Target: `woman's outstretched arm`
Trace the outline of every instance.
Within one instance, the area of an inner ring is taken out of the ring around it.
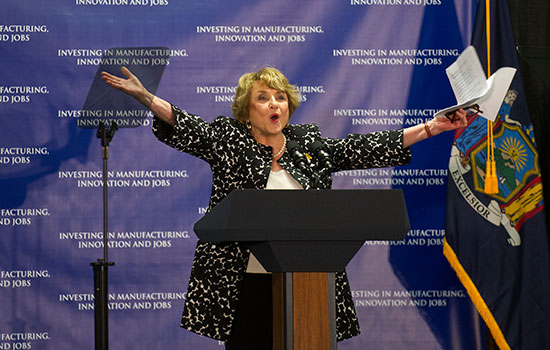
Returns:
[[[172,111],[172,107],[170,103],[154,95],[147,90],[136,76],[129,71],[126,67],[122,67],[121,71],[126,77],[126,79],[111,74],[106,72],[101,72],[101,77],[107,84],[113,88],[121,91],[133,97],[146,107],[156,116],[170,125],[174,126],[174,116]]]

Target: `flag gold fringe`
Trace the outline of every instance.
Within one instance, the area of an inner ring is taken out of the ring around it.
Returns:
[[[466,290],[477,310],[486,324],[500,350],[511,350],[511,348],[508,344],[501,330],[492,313],[489,309],[472,280],[462,266],[453,250],[444,237],[443,252],[448,261]]]

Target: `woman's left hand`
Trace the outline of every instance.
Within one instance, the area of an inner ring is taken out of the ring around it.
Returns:
[[[441,133],[447,131],[459,129],[467,126],[466,110],[460,108],[451,115],[447,117],[435,117],[431,120],[427,122],[429,128],[433,136]]]
[[[416,143],[432,136],[434,136],[446,131],[456,130],[467,126],[466,111],[461,108],[454,112],[452,115],[440,117],[435,117],[427,122],[422,124],[418,124],[414,126],[404,129],[403,136],[403,147],[408,147]]]

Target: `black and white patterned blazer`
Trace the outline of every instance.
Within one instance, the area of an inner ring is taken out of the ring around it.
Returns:
[[[247,129],[232,118],[221,116],[209,124],[198,117],[172,106],[176,124],[172,127],[155,117],[153,123],[153,131],[158,139],[177,150],[188,153],[206,161],[211,167],[213,179],[211,196],[208,211],[233,190],[246,188],[261,189],[265,188],[272,165],[272,148],[258,143],[250,134]],[[228,340],[239,298],[240,287],[248,264],[249,252],[244,250],[236,243],[210,243],[198,241],[196,248],[181,324],[183,328],[208,337],[224,341]],[[277,162],[306,189],[312,188],[316,180],[315,188],[330,188],[332,183],[330,173],[342,170],[397,166],[410,162],[410,149],[402,147],[403,130],[385,131],[365,135],[353,134],[343,139],[322,138],[317,125],[291,125],[283,130],[288,141],[296,141],[305,149],[316,140],[323,142],[332,157],[332,169],[327,169],[321,179],[314,180],[311,174],[304,173],[295,165],[288,151]],[[336,273],[337,339],[342,340],[360,334],[359,326],[346,273]]]

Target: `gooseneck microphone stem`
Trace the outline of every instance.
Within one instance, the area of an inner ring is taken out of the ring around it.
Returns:
[[[321,141],[317,140],[310,144],[309,148],[312,153],[318,160],[318,167],[323,170],[328,171],[333,168],[332,161],[332,157],[330,153],[324,144]]]
[[[294,165],[306,175],[311,175],[311,169],[309,168],[308,161],[305,155],[301,152],[299,144],[295,141],[287,141],[287,149],[291,156],[293,160]]]
[[[314,188],[321,189],[321,184],[322,178],[326,175],[330,176],[331,169],[333,169],[332,161],[332,157],[330,153],[324,144],[324,143],[319,140],[317,140],[307,146],[314,160],[313,164],[315,165],[314,176]]]
[[[114,265],[114,262],[108,262],[108,180],[108,171],[107,167],[109,155],[109,151],[108,146],[113,137],[117,127],[116,123],[112,123],[110,130],[106,129],[104,123],[100,122],[97,133],[97,137],[101,139],[103,166],[103,246],[103,258],[91,263],[94,274],[94,295],[95,339],[95,350],[108,350],[108,267]]]

